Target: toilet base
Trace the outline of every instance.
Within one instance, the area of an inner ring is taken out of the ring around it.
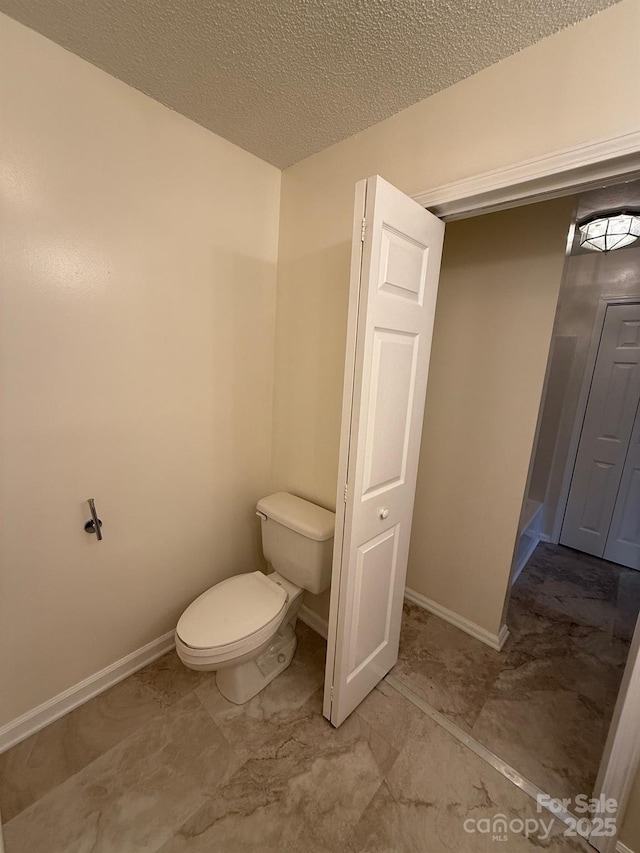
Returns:
[[[280,627],[267,647],[256,657],[243,663],[218,670],[216,674],[216,684],[221,694],[234,704],[244,704],[266,687],[269,683],[289,666],[294,655],[297,643],[294,627],[296,618]]]

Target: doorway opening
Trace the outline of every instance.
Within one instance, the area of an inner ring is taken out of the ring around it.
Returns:
[[[573,797],[593,794],[640,607],[640,477],[638,407],[640,392],[640,246],[603,256],[581,249],[571,227],[542,400],[513,563],[506,621],[511,634],[500,653],[462,632],[451,620],[410,602],[406,604],[399,659],[393,676],[552,797]],[[574,221],[591,208],[610,206],[612,197],[628,196],[630,203],[640,203],[640,181],[583,194],[577,201]],[[579,550],[570,530],[596,528],[596,513],[599,543]],[[618,455],[608,460],[593,451],[593,434],[603,434],[609,451],[615,441]],[[607,423],[596,429],[596,408]],[[609,472],[609,493],[601,480]],[[582,458],[582,484],[576,476]]]

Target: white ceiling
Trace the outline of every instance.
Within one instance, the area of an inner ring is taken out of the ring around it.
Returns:
[[[102,69],[278,167],[286,167],[612,4],[618,0],[234,0],[7,0],[0,0],[1,10]]]

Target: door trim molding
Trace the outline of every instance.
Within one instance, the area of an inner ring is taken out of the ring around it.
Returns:
[[[551,542],[555,544],[559,543],[570,492],[571,485],[584,421],[601,339],[607,310],[610,306],[640,303],[640,289],[637,295],[623,296],[602,295],[598,302],[580,392],[569,445],[551,536]]]
[[[172,630],[103,669],[93,674],[24,714],[0,727],[0,754],[111,687],[168,652],[175,646],[175,632]]]
[[[409,587],[405,587],[404,597],[408,601],[440,618],[497,651],[501,651],[510,634],[507,625],[503,625],[499,633],[491,633],[479,625],[417,592]]]
[[[640,130],[596,141],[590,141],[521,162],[421,191],[412,196],[416,201],[446,221],[451,221],[567,195],[599,186],[604,182],[640,176]]]

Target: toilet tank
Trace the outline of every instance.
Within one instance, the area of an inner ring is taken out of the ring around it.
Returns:
[[[323,592],[330,587],[334,530],[335,524],[335,514],[312,503],[285,492],[279,492],[259,500],[256,509],[261,518],[263,551],[266,559],[276,571],[296,585],[314,594]]]

